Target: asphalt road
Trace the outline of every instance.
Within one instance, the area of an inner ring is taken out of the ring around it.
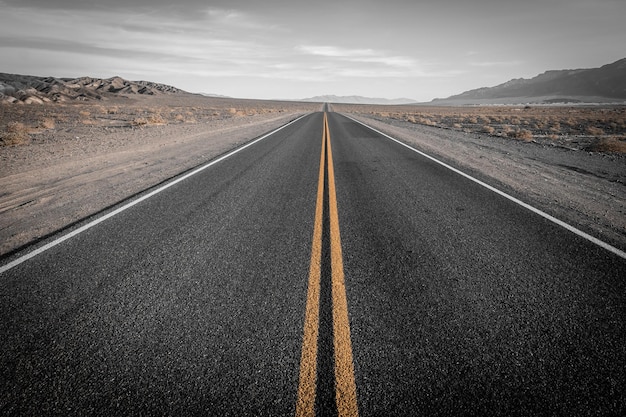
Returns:
[[[305,414],[307,400],[318,415],[555,415],[626,415],[626,260],[412,151],[336,113],[328,113],[328,130],[324,129],[324,113],[315,113],[26,261],[0,274],[0,415],[134,415],[290,415]],[[313,372],[312,382],[303,378],[308,365]],[[313,398],[304,395],[308,384],[312,384]],[[304,343],[304,334],[312,335],[312,344]],[[357,397],[349,394],[351,378]],[[341,308],[341,290],[348,304]],[[338,371],[349,357],[352,363]]]

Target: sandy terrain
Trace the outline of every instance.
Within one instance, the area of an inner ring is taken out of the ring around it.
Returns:
[[[86,103],[0,104],[0,133],[6,140],[0,151],[0,255],[5,254],[134,195],[285,123],[300,114],[320,110],[322,105],[311,103],[258,102],[246,100],[219,99],[180,95],[112,99]],[[599,141],[572,140],[572,135],[553,138],[554,134],[533,138],[502,135],[495,129],[488,133],[478,133],[455,121],[456,127],[428,126],[432,121],[421,124],[414,114],[400,117],[385,107],[334,105],[333,110],[347,112],[380,130],[459,167],[488,182],[621,248],[626,250],[626,155],[614,152],[610,146],[597,153],[590,146]],[[485,131],[485,122],[476,125]]]

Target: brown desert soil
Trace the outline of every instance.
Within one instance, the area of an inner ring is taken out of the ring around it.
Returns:
[[[303,114],[321,109],[321,104],[222,99],[181,94],[134,98],[121,98],[100,102],[32,105],[0,104],[0,138],[5,140],[0,148],[0,255],[4,255],[66,226],[85,218],[230,150]],[[388,112],[389,107],[334,105],[333,110],[346,113],[397,139],[455,166],[621,249],[626,249],[626,155],[609,148],[597,153],[586,141],[584,146],[574,146],[570,136],[543,138],[511,137],[488,130],[494,134],[476,133],[457,121],[452,128],[432,122],[416,123],[415,116],[403,117]],[[485,123],[478,121],[482,130]]]

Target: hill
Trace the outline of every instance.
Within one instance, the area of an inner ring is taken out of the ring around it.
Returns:
[[[341,104],[360,104],[383,105],[398,105],[414,103],[417,101],[406,98],[391,99],[366,97],[360,96],[346,96],[326,95],[321,96],[317,96],[300,100],[306,102],[334,103]]]
[[[552,103],[613,103],[626,101],[626,58],[613,63],[591,69],[557,70],[548,71],[530,79],[514,79],[497,86],[481,88],[469,91],[443,99],[434,99],[431,103],[437,105],[489,104]]]
[[[75,78],[65,78],[43,77],[0,73],[0,102],[16,103],[20,102],[28,104],[33,103],[55,102],[100,100],[115,96],[168,94],[177,93],[183,93],[183,91],[171,86],[145,81],[129,81],[119,77],[114,77],[107,79],[103,79],[87,77]]]

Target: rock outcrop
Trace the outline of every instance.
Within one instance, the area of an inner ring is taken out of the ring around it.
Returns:
[[[41,77],[0,73],[0,102],[30,104],[40,104],[48,102],[86,101],[97,100],[105,100],[109,97],[116,96],[172,94],[184,93],[184,91],[168,85],[145,81],[129,81],[119,77],[104,79],[84,77],[74,79],[68,78]]]

